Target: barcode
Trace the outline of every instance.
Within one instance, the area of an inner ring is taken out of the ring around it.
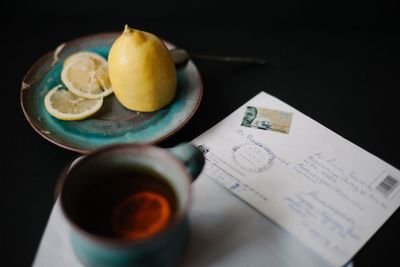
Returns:
[[[379,184],[376,188],[379,191],[387,197],[388,196],[394,191],[399,184],[399,181],[393,177],[389,175],[387,175]]]

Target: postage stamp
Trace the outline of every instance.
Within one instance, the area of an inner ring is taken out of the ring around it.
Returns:
[[[288,134],[290,129],[291,123],[292,123],[293,113],[282,111],[264,108],[255,107],[251,106],[247,106],[242,121],[241,126],[260,129],[265,130],[269,130],[278,132]]]

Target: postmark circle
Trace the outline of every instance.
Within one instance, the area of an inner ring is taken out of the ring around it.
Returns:
[[[263,172],[269,169],[273,164],[275,157],[274,153],[265,145],[261,143],[255,141],[251,141],[241,145],[233,147],[233,158],[236,163],[244,170],[253,173],[258,173]]]

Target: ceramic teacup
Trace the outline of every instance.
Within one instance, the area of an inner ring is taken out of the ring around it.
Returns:
[[[71,226],[71,239],[73,248],[77,257],[85,266],[110,267],[175,266],[184,248],[188,238],[188,221],[187,217],[191,196],[191,183],[200,173],[204,164],[204,157],[198,148],[190,144],[185,143],[170,149],[163,149],[152,145],[134,144],[113,145],[96,151],[84,157],[73,166],[63,175],[60,196],[61,209],[67,221]]]

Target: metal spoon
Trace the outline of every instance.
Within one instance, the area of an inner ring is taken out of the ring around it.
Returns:
[[[177,48],[170,50],[173,59],[176,66],[179,67],[183,66],[187,63],[190,58],[195,58],[199,59],[219,61],[230,62],[234,62],[247,64],[258,65],[264,65],[267,63],[265,59],[260,58],[246,57],[240,57],[222,56],[206,55],[202,54],[192,53],[189,54],[186,50],[180,48]]]

